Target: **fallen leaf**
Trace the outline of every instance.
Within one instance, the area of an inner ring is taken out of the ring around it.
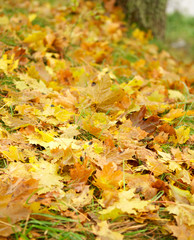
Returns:
[[[87,168],[86,163],[87,165],[87,160],[85,160],[82,165],[79,163],[75,163],[74,168],[70,169],[70,175],[72,179],[72,184],[73,188],[75,188],[77,192],[83,191],[82,190],[86,183],[90,175],[92,174],[93,170],[89,168]]]
[[[16,232],[20,231],[20,227],[18,225],[14,225],[19,221],[24,220],[29,216],[30,212],[29,208],[26,202],[31,196],[34,191],[38,189],[38,183],[39,182],[34,179],[25,179],[19,178],[9,179],[6,175],[3,179],[1,176],[0,195],[0,236],[2,236],[6,237],[13,233],[14,233],[14,228]]]
[[[146,119],[144,119],[146,111],[146,107],[144,105],[140,110],[139,112],[135,112],[129,115],[129,117],[133,124],[133,126],[139,127],[143,130],[149,133],[153,133],[156,129],[156,128],[160,121],[158,116],[152,116]]]
[[[119,170],[115,170],[115,168],[114,166],[111,162],[106,165],[105,164],[102,170],[97,170],[95,178],[94,186],[95,185],[103,190],[113,190],[118,188],[123,178],[123,173]]]
[[[102,221],[97,224],[97,226],[93,226],[93,233],[97,235],[98,236],[100,237],[96,239],[102,240],[104,239],[111,240],[122,240],[123,238],[123,236],[119,233],[115,231],[110,230],[108,225],[106,221]]]

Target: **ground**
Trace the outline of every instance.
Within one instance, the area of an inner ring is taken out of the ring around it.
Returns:
[[[119,240],[126,239],[191,240],[193,235],[194,195],[193,162],[194,157],[193,144],[193,86],[194,78],[192,62],[185,62],[183,58],[175,58],[161,46],[156,45],[150,31],[144,32],[134,26],[127,26],[121,9],[105,4],[101,1],[24,1],[7,1],[1,5],[0,26],[0,108],[0,234],[1,240],[56,239],[76,239]]]

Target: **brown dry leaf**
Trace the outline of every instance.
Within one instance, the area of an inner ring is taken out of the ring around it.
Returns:
[[[163,132],[161,132],[154,138],[154,142],[156,142],[162,144],[166,143],[168,140],[168,133],[166,133],[162,131]]]
[[[135,112],[129,115],[129,117],[133,124],[133,126],[139,127],[143,130],[149,133],[153,133],[156,129],[157,125],[161,122],[160,121],[158,116],[152,116],[148,118],[144,119],[146,112],[146,107],[144,106],[137,112]]]
[[[129,148],[125,149],[121,152],[118,152],[118,149],[114,147],[114,148],[109,151],[108,150],[105,154],[106,158],[106,161],[111,162],[113,162],[119,165],[120,164],[124,162],[122,161],[132,160],[136,160],[134,159],[135,153],[135,149],[131,148],[131,149]]]
[[[169,134],[170,135],[176,135],[175,128],[174,130],[173,126],[169,125],[168,123],[164,123],[164,124],[158,127],[158,130],[162,131]]]
[[[97,226],[93,226],[93,233],[99,237],[95,238],[98,240],[123,240],[123,236],[119,233],[115,231],[110,230],[108,225],[106,221],[102,221],[102,222],[97,223]]]
[[[35,64],[35,68],[41,79],[42,79],[47,82],[51,81],[51,76],[46,69],[44,63],[42,62],[38,62],[40,63]]]
[[[162,163],[159,159],[156,159],[152,157],[147,157],[147,161],[148,169],[152,172],[153,172],[155,176],[158,176],[168,171],[168,167]]]
[[[5,116],[2,118],[3,120],[6,124],[6,125],[15,130],[20,128],[25,127],[29,125],[35,125],[36,123],[36,122],[31,116],[31,118],[28,116],[24,116],[26,115],[18,117],[17,115],[17,117],[13,117],[9,114],[6,115],[8,116]]]
[[[177,237],[178,240],[193,240],[194,234],[194,228],[193,226],[189,226],[186,224],[180,224],[179,222],[178,226],[172,225],[168,225],[168,226],[173,233],[173,236]]]
[[[93,198],[93,189],[89,189],[89,186],[87,185],[86,184],[82,192],[81,193],[77,193],[74,189],[70,189],[70,190],[66,192],[64,198],[59,201],[60,202],[55,205],[58,206],[58,209],[62,208],[63,210],[65,207],[65,212],[68,208],[69,207],[74,209],[75,208],[79,209],[87,205],[91,204],[91,202]]]
[[[128,174],[126,177],[126,183],[129,187],[130,188],[135,188],[135,192],[139,194],[140,193],[144,196],[146,200],[153,198],[157,193],[157,189],[152,185],[155,183],[156,179],[151,175],[145,174],[147,175],[133,174]]]
[[[35,190],[37,190],[38,186],[38,182],[34,179],[27,179],[29,180],[18,178],[12,179],[12,180],[8,178],[3,178],[5,179],[1,179],[0,192],[0,236],[9,236],[12,232],[13,234],[13,225],[17,223],[18,221],[26,219],[29,215],[30,211],[27,204],[26,203],[27,200]],[[15,230],[17,231],[17,226]]]
[[[108,190],[104,190],[102,194],[102,199],[99,200],[99,202],[103,207],[107,207],[112,205],[115,201],[118,201],[118,190],[116,189],[110,189]]]
[[[148,134],[147,132],[143,130],[139,127],[133,126],[133,125],[130,119],[126,120],[119,128],[119,131],[120,135],[119,133],[118,137],[121,142],[122,140],[125,141],[127,139],[141,140],[145,138]]]
[[[67,147],[66,149],[62,148],[55,148],[50,150],[51,154],[52,162],[55,163],[57,162],[60,167],[63,168],[68,165],[73,165],[75,161],[74,160],[73,152],[71,148],[72,147]]]
[[[121,98],[122,99],[124,93],[122,89],[118,86],[120,85],[112,85],[112,82],[108,74],[102,72],[102,74],[98,76],[97,77],[87,88],[87,93],[89,98],[91,98],[92,103],[96,105],[97,109],[101,110],[102,111],[114,110],[114,103],[118,102]]]

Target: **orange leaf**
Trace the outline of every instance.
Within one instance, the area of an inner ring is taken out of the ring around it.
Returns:
[[[118,170],[115,170],[114,167],[113,163],[109,162],[111,163],[109,163],[103,167],[103,170],[97,170],[96,177],[94,184],[95,185],[103,190],[113,190],[119,187],[119,183],[121,182],[123,178],[123,174],[122,171]]]
[[[82,165],[79,163],[75,163],[74,168],[72,169],[70,169],[70,175],[73,181],[73,186],[78,192],[82,191],[82,190],[88,179],[91,174],[92,174],[93,170],[89,168],[86,167],[87,160],[86,162],[86,159]]]

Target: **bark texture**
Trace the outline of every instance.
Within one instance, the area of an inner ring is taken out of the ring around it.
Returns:
[[[133,23],[137,23],[137,25],[141,28],[145,30],[151,29],[153,34],[158,38],[163,39],[165,34],[165,30],[166,16],[165,12],[167,3],[167,0],[117,0],[117,3],[122,6],[125,12],[126,12],[127,18],[130,24]]]

